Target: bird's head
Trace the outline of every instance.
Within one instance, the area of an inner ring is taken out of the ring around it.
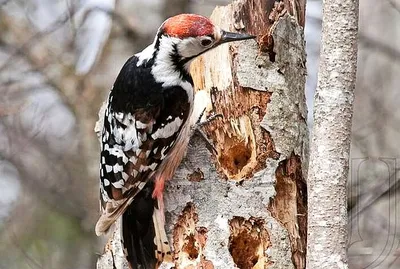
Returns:
[[[172,39],[177,53],[184,59],[190,59],[199,55],[223,43],[255,38],[252,35],[227,32],[214,25],[208,18],[199,15],[191,14],[180,14],[166,20],[159,29],[159,33],[167,38]]]
[[[159,54],[167,54],[168,57],[173,57],[175,62],[185,65],[195,58],[203,53],[224,43],[255,38],[253,36],[246,34],[227,32],[214,25],[208,18],[199,15],[191,14],[180,14],[166,20],[159,29],[155,42],[156,50],[159,50]]]
[[[178,82],[181,77],[188,78],[190,62],[199,55],[224,43],[255,38],[255,37],[247,34],[235,33],[225,31],[216,26],[207,18],[199,15],[191,14],[180,14],[166,20],[160,27],[153,43],[141,52],[135,55],[138,57],[137,66],[145,65],[151,66],[153,75],[157,82],[162,82],[171,85]]]

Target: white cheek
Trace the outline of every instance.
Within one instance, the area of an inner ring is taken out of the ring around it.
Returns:
[[[189,38],[184,40],[183,40],[178,44],[178,48],[180,55],[186,58],[192,57],[199,54],[205,50],[207,49],[205,48],[201,45],[199,40],[195,38]]]

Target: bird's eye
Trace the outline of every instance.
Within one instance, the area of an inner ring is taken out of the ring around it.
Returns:
[[[212,42],[210,39],[204,39],[201,41],[201,45],[205,47],[209,46]]]

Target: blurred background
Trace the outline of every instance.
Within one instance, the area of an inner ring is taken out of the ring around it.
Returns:
[[[189,12],[209,16],[216,5],[224,5],[230,2],[225,0],[0,0],[0,260],[0,269],[48,268],[52,269],[93,268],[103,245],[94,235],[93,229],[98,213],[98,163],[99,145],[93,130],[98,111],[120,69],[128,57],[141,50],[151,42],[158,27],[165,18],[178,13]],[[359,63],[352,137],[351,170],[349,189],[350,246],[349,251],[350,268],[400,268],[400,235],[398,178],[397,171],[400,149],[400,0],[362,0],[360,4]],[[305,32],[308,60],[308,78],[306,86],[310,129],[312,125],[312,105],[317,78],[321,25],[321,1],[309,0],[307,4],[307,15]]]

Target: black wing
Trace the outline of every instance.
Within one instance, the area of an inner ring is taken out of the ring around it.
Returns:
[[[100,186],[103,211],[107,220],[107,226],[111,225],[116,218],[124,211],[128,199],[132,200],[146,183],[173,146],[182,128],[187,121],[190,110],[189,98],[185,90],[179,86],[163,88],[161,84],[156,82],[150,72],[150,68],[144,66],[140,67],[136,66],[137,59],[134,55],[123,67],[110,94],[108,106],[105,113],[100,164]]]

